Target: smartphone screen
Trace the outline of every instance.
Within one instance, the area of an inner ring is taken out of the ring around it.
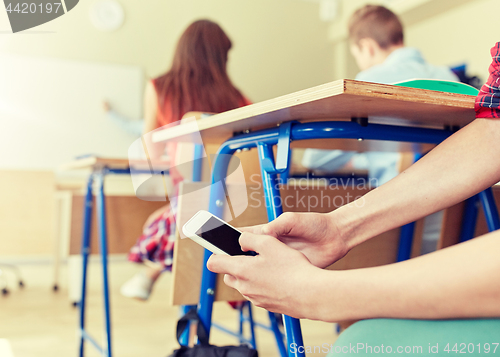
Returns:
[[[241,233],[237,231],[228,225],[213,217],[210,217],[200,229],[195,233],[200,237],[232,256],[237,255],[255,255],[255,252],[251,251],[245,252],[241,250],[241,246],[239,244],[239,238]]]

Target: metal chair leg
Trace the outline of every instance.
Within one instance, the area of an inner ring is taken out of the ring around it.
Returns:
[[[397,258],[397,262],[404,261],[410,259],[411,255],[411,251],[413,243],[415,226],[415,221],[405,225],[401,227],[399,244]],[[424,156],[419,153],[414,153],[414,163]]]
[[[267,312],[270,320],[271,325],[271,329],[275,337],[275,340],[277,344],[277,347],[281,357],[285,357],[287,356],[287,352],[284,341],[282,333],[279,327],[277,319],[275,314],[271,312]]]
[[[83,229],[81,254],[82,256],[82,282],[81,295],[79,303],[79,317],[80,339],[79,356],[83,357],[84,353],[85,333],[85,319],[86,291],[87,271],[88,259],[90,252],[90,239],[92,218],[93,202],[92,186],[93,182],[93,174],[88,179],[86,195],[84,201],[84,206]]]
[[[263,143],[259,143],[258,146],[259,161],[261,162],[261,172],[269,222],[273,220],[283,213],[282,205],[280,203],[280,193],[277,187],[277,175],[268,173],[267,166],[268,164],[274,166],[274,156],[272,146]],[[300,346],[303,346],[303,342],[300,324],[300,320],[293,318],[289,316],[283,315],[284,324],[288,350],[288,356],[293,357],[304,357],[305,355],[304,351],[299,349]],[[267,164],[264,167],[264,161]]]
[[[16,265],[12,264],[9,264],[3,263],[1,264],[0,265],[0,281],[2,282],[1,286],[1,291],[3,295],[7,295],[10,292],[8,288],[8,281],[6,271],[7,269],[11,271],[14,275],[18,286],[20,288],[24,288],[24,284],[20,270]]]
[[[253,349],[257,348],[256,342],[255,329],[255,324],[253,318],[251,302],[246,301],[241,304],[242,305],[238,308],[239,312],[239,322],[238,327],[239,340],[240,344],[247,342],[249,342]],[[244,337],[244,326],[245,322],[248,322],[250,330],[250,338],[249,340]],[[245,309],[248,312],[245,316]]]
[[[245,322],[244,307],[244,303],[239,309],[239,322],[238,327],[239,325],[238,331],[240,336],[239,341],[240,344],[243,343],[244,324]]]
[[[248,319],[250,331],[251,339],[250,339],[252,347],[255,349],[257,348],[255,330],[255,324],[253,318],[252,308],[252,304],[250,302],[246,302],[244,306],[246,305],[248,315]]]
[[[461,229],[459,241],[464,242],[473,238],[477,220],[478,210],[479,196],[475,195],[466,200]]]
[[[415,222],[410,223],[405,225],[401,227],[400,235],[400,239],[397,258],[397,262],[398,262],[410,259],[412,246],[413,242]]]
[[[488,227],[490,232],[500,229],[500,223],[499,214],[497,208],[491,187],[478,194],[482,203],[482,204]]]
[[[9,294],[8,285],[7,279],[5,275],[6,275],[2,269],[0,269],[0,273],[1,291],[2,295],[4,295],[4,296]]]
[[[106,220],[105,198],[104,193],[104,178],[105,174],[104,169],[97,176],[99,188],[98,194],[96,198],[99,230],[99,243],[102,262],[103,285],[105,322],[106,338],[106,344],[103,349],[107,357],[112,357],[111,332],[110,301],[108,271],[107,233]]]

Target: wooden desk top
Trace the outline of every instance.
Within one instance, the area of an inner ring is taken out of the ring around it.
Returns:
[[[84,169],[89,169],[105,167],[112,169],[127,169],[132,167],[137,171],[139,170],[150,171],[150,164],[154,165],[157,170],[164,166],[167,171],[170,164],[168,160],[132,160],[125,158],[107,158],[95,156],[90,156],[77,159],[71,162],[64,164],[59,167],[59,170],[64,171]]]
[[[105,158],[94,156],[90,156],[79,159],[77,159],[69,163],[60,166],[59,169],[63,171],[75,170],[82,169],[90,169],[96,167],[106,167],[114,169],[125,169],[129,167],[129,160],[125,158]]]
[[[198,129],[202,135],[203,144],[219,144],[231,137],[236,132],[273,127],[282,122],[297,120],[302,122],[324,120],[349,120],[353,117],[369,117],[369,122],[409,126],[442,128],[446,125],[463,126],[475,119],[474,96],[446,93],[442,92],[342,79],[305,90],[201,119],[197,121]],[[170,141],[201,143],[195,125],[179,125],[165,130],[159,130],[152,134],[153,142]]]

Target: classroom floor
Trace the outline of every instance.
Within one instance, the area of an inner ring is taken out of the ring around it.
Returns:
[[[78,311],[69,303],[67,291],[67,273],[65,267],[62,268],[61,289],[56,293],[51,291],[53,271],[51,266],[46,264],[20,266],[26,286],[21,290],[15,287],[8,296],[0,297],[0,338],[8,339],[12,347],[15,357],[62,357],[77,356],[77,340],[76,329],[78,318]],[[169,306],[166,301],[170,285],[170,274],[165,274],[160,278],[149,301],[141,302],[122,297],[119,293],[119,286],[138,270],[137,266],[124,261],[110,263],[110,269],[113,340],[113,355],[117,357],[136,357],[140,356],[163,357],[167,356],[178,346],[175,340],[175,327],[179,308]],[[89,330],[99,342],[102,336],[103,315],[101,289],[100,264],[92,263],[89,270],[89,284],[87,325]],[[316,346],[333,343],[335,339],[335,325],[305,320],[302,323],[305,345]],[[256,338],[260,357],[278,356],[272,333],[258,329]],[[236,329],[237,314],[225,303],[217,303],[214,308],[214,320],[228,327]],[[213,329],[211,343],[219,345],[238,343],[235,339]],[[261,309],[255,309],[256,320],[267,323],[267,313]],[[85,357],[91,357],[100,355],[87,343]],[[324,353],[312,353],[307,356],[324,356]]]

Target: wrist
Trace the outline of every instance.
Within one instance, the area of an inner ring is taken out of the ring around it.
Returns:
[[[340,238],[344,243],[348,251],[363,241],[359,239],[360,228],[364,218],[360,217],[359,211],[353,203],[350,204],[343,206],[327,214],[330,220],[335,227],[337,227],[337,231],[338,237],[334,237],[337,239]]]
[[[328,321],[330,312],[328,310],[328,306],[332,304],[332,300],[327,287],[336,283],[331,279],[335,277],[327,273],[331,273],[333,272],[311,266],[313,269],[307,274],[298,290],[299,302],[298,306],[300,313],[296,318],[304,318],[312,320]]]
[[[367,270],[321,270],[312,281],[317,285],[315,289],[308,289],[310,301],[315,301],[309,307],[307,319],[317,320],[334,323],[345,321],[356,320],[375,317],[380,315],[373,309],[379,305],[370,301],[376,296],[373,292],[377,289],[373,276],[365,277],[363,273]]]
[[[346,271],[341,271],[321,269],[317,269],[314,276],[310,276],[303,290],[302,299],[307,303],[302,305],[302,318],[333,323],[353,319],[355,315],[353,312],[353,305],[357,303],[356,298],[356,294],[352,294],[352,288],[353,284],[346,279]]]

